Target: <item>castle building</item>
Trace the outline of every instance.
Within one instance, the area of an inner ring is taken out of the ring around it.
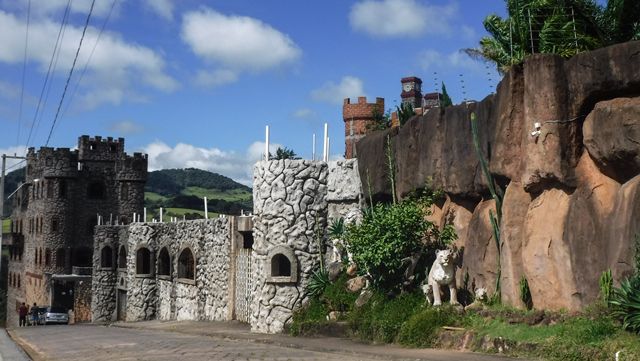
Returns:
[[[343,119],[345,123],[345,158],[349,159],[357,157],[355,144],[363,137],[371,130],[371,127],[375,122],[376,117],[383,117],[385,109],[384,98],[376,98],[375,103],[367,103],[366,97],[358,97],[357,104],[352,104],[349,98],[344,99],[343,110]]]
[[[420,78],[413,76],[409,77],[401,78],[402,89],[401,96],[402,104],[411,104],[414,108],[418,108],[422,107],[422,94],[421,89],[422,81]]]
[[[11,233],[7,243],[10,253],[8,268],[7,325],[15,326],[18,322],[17,309],[21,303],[56,306],[74,310],[76,321],[90,321],[91,289],[91,278],[93,262],[93,234],[99,218],[114,224],[129,224],[135,213],[141,214],[144,202],[144,187],[147,176],[147,156],[139,153],[129,156],[124,151],[124,139],[80,136],[77,149],[41,147],[37,152],[33,147],[29,149],[26,158],[26,180],[9,198],[13,205],[11,217]]]

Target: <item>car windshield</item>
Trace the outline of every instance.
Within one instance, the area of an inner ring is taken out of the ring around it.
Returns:
[[[50,307],[48,312],[51,313],[67,313],[67,312],[64,308],[56,307]]]

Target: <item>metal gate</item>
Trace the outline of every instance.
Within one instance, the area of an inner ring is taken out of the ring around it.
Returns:
[[[250,320],[250,310],[252,299],[252,293],[253,289],[252,284],[253,275],[252,270],[252,249],[240,249],[237,254],[236,259],[236,278],[235,282],[236,292],[235,294],[236,298],[235,302],[236,318],[239,321],[248,323]]]

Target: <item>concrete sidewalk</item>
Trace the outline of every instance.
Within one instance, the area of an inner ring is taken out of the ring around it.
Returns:
[[[295,337],[279,334],[274,335],[251,333],[248,325],[237,322],[208,322],[186,321],[156,321],[130,322],[119,322],[108,325],[108,327],[116,327],[145,330],[155,330],[202,336],[269,344],[283,347],[320,352],[325,352],[388,360],[407,360],[452,361],[495,361],[512,359],[504,356],[484,354],[452,350],[430,349],[417,349],[405,348],[394,345],[375,345],[356,342],[348,339],[331,337]]]
[[[0,361],[29,361],[30,359],[14,342],[7,333],[5,329],[0,328]]]

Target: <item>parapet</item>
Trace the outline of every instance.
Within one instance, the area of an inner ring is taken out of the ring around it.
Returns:
[[[344,121],[353,120],[373,120],[375,111],[384,114],[384,98],[377,97],[375,103],[368,103],[366,97],[358,97],[358,103],[352,104],[350,98],[345,98],[343,106],[343,117]]]
[[[60,148],[42,147],[36,152],[34,148],[29,148],[27,155],[27,179],[39,178],[43,177],[48,178],[62,177],[67,178],[73,178],[77,176],[77,172],[78,152],[70,150],[69,148]]]
[[[111,137],[103,138],[99,136],[92,138],[87,135],[79,137],[78,143],[79,159],[81,161],[114,161],[124,157],[125,142],[124,138],[115,139]]]
[[[118,181],[147,181],[148,155],[140,153],[135,153],[131,156],[124,154],[123,158],[116,163],[116,172]]]

